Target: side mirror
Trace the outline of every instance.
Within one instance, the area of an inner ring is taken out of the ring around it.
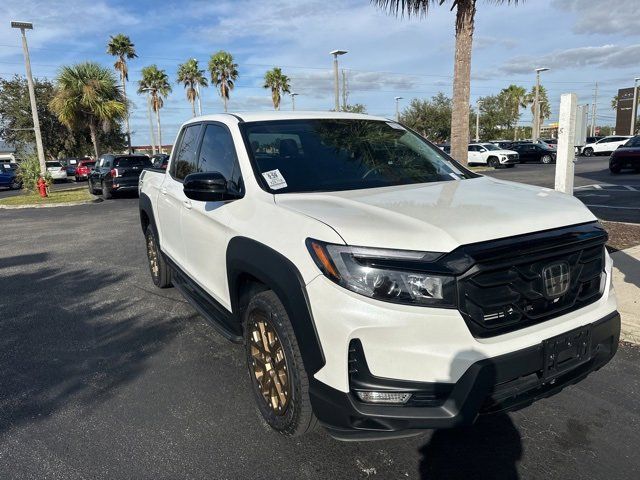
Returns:
[[[193,173],[186,176],[183,183],[183,189],[186,196],[190,199],[200,201],[221,201],[235,199],[239,196],[234,192],[230,192],[228,188],[228,183],[225,177],[218,172],[202,172],[200,173]]]

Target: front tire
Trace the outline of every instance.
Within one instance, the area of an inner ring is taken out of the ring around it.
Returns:
[[[617,166],[610,166],[609,169],[611,174],[616,174],[616,175],[620,173],[621,172],[621,168]]]
[[[488,166],[489,166],[495,169],[498,169],[500,166],[499,160],[497,158],[493,157],[492,157],[487,160]]]
[[[593,156],[594,154],[594,152],[593,148],[588,147],[590,148],[585,148],[582,153],[583,153],[584,156],[589,157]]]
[[[270,290],[259,293],[252,298],[244,315],[244,334],[248,369],[254,395],[260,413],[269,426],[285,436],[298,436],[315,429],[318,423],[313,413],[309,397],[309,382],[303,363],[296,337],[288,315],[282,303],[276,294]]]
[[[88,185],[89,193],[93,195],[98,195],[98,191],[94,188],[93,182],[89,180],[88,183]]]
[[[169,268],[158,246],[158,242],[150,225],[145,229],[145,236],[148,261],[153,284],[159,288],[166,288],[171,286],[171,276]]]

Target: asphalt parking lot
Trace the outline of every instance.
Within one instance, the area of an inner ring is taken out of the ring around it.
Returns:
[[[634,223],[640,223],[640,174],[627,170],[617,175],[612,175],[608,169],[608,157],[601,156],[597,157],[578,157],[575,165],[574,190],[574,195],[589,207],[597,217],[604,220]],[[553,188],[555,183],[555,165],[548,165],[528,163],[518,165],[514,168],[484,171],[483,174],[502,179]]]
[[[548,479],[637,479],[640,463],[637,447],[640,443],[640,349],[623,345],[611,363],[581,383],[519,412],[482,417],[473,428],[428,432],[421,437],[381,442],[346,443],[335,441],[322,431],[301,438],[288,440],[269,430],[259,417],[251,396],[242,347],[228,343],[200,318],[174,289],[156,290],[148,276],[143,238],[138,223],[137,198],[124,198],[88,205],[49,209],[1,210],[0,300],[0,478],[14,479],[159,478],[303,478]]]

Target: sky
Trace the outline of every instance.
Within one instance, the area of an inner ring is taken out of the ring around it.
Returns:
[[[149,144],[149,124],[145,98],[135,94],[142,67],[153,63],[166,70],[174,86],[161,111],[164,143],[172,143],[180,124],[192,116],[183,86],[175,82],[177,66],[190,58],[197,58],[204,70],[211,55],[221,49],[231,52],[239,66],[239,78],[231,94],[230,111],[272,110],[270,92],[263,88],[264,71],[278,65],[291,79],[297,110],[327,110],[334,106],[331,50],[342,49],[349,52],[339,59],[348,79],[349,103],[365,103],[368,113],[390,117],[395,113],[395,96],[402,96],[401,109],[414,98],[428,98],[441,92],[451,96],[454,52],[454,13],[445,6],[435,6],[425,18],[394,17],[363,0],[195,0],[188,2],[99,0],[1,0],[0,9],[0,77],[25,74],[19,31],[9,27],[10,20],[33,21],[34,30],[27,32],[34,76],[53,79],[61,66],[87,60],[96,61],[112,69],[114,59],[105,53],[110,34],[125,33],[133,40],[139,57],[130,62],[130,77],[127,89],[132,100],[131,125],[134,144]],[[482,96],[495,94],[511,83],[530,88],[535,84],[535,67],[551,68],[540,77],[548,91],[552,109],[551,121],[556,121],[561,93],[577,93],[579,104],[592,104],[595,85],[598,81],[598,124],[615,124],[615,113],[609,105],[618,88],[632,87],[634,77],[640,76],[640,20],[636,0],[520,0],[517,5],[498,5],[489,0],[478,0],[472,62],[471,102]],[[222,102],[214,87],[202,89],[203,114],[223,112]],[[530,111],[522,110],[521,125],[530,125]],[[290,96],[285,96],[281,109],[291,109]]]

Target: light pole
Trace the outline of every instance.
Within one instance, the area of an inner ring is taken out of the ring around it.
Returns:
[[[399,101],[404,98],[400,96],[396,96],[395,98],[396,120],[398,123],[399,121]]]
[[[631,124],[630,135],[635,135],[636,119],[637,113],[638,91],[638,82],[640,81],[640,77],[636,77],[634,80],[634,91],[632,107],[631,116]]]
[[[539,99],[540,77],[540,73],[550,69],[542,66],[541,68],[535,68],[536,74],[536,82],[534,104],[534,120],[533,124],[532,139],[534,142],[538,140],[540,132],[540,110]]]
[[[329,53],[334,57],[333,61],[334,73],[334,83],[335,105],[335,110],[336,112],[340,111],[339,98],[339,86],[338,63],[338,56],[348,53],[346,50],[334,50]]]
[[[26,29],[33,30],[33,24],[29,22],[11,21],[11,27],[13,28],[20,29],[22,37],[22,43],[25,60],[25,65],[32,115],[36,144],[37,153],[40,166],[40,171],[43,176],[46,174],[46,166],[41,133],[37,108],[29,54],[27,43],[26,34]]]
[[[291,93],[292,106],[292,110],[295,111],[295,97],[300,94],[296,93]]]
[[[477,100],[476,122],[476,126],[475,141],[476,143],[480,141],[479,136],[480,113],[480,110],[481,100]]]
[[[154,132],[152,117],[152,109],[151,105],[152,99],[150,92],[151,88],[145,88],[140,90],[146,92],[147,92],[147,101],[148,113],[150,132],[150,141],[152,149],[152,154],[155,155],[156,153],[156,142]]]
[[[202,105],[199,87],[199,85],[200,84],[196,83],[196,89],[198,100],[198,106],[199,116],[202,116]],[[195,62],[197,65],[197,61],[194,57],[193,62]]]

